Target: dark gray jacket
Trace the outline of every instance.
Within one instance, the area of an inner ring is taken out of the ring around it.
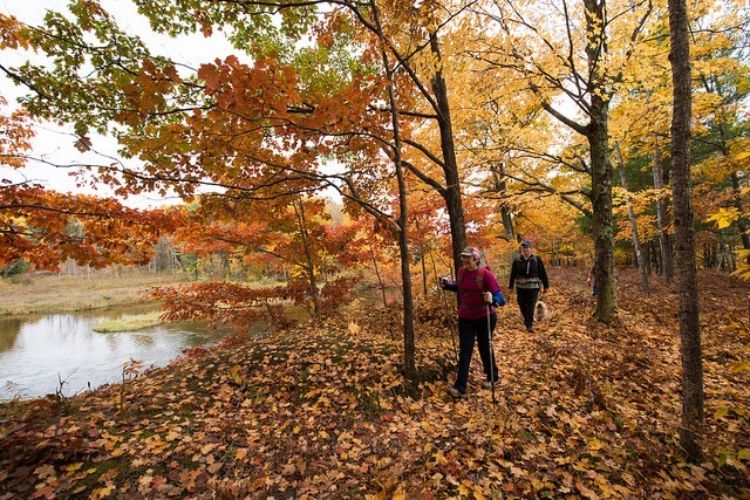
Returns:
[[[545,290],[549,288],[549,283],[546,271],[543,263],[541,259],[538,255],[531,255],[527,260],[521,255],[512,262],[509,286],[511,290],[517,282],[526,282],[537,278],[541,283]]]

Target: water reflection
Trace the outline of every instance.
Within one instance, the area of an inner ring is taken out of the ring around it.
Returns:
[[[8,351],[14,347],[17,338],[20,332],[22,323],[21,319],[10,319],[6,320],[0,320],[0,353],[3,352]]]
[[[93,331],[93,326],[105,319],[116,319],[125,314],[139,314],[155,310],[153,306],[121,308],[104,311],[46,315],[33,317],[0,319],[0,400],[15,396],[32,397],[53,393],[58,386],[58,376],[66,381],[63,390],[64,394],[71,395],[86,389],[90,381],[92,387],[117,381],[121,373],[122,364],[130,358],[138,359],[146,365],[163,366],[176,357],[186,348],[213,343],[227,333],[227,329],[212,331],[195,322],[160,326],[132,332],[98,333]]]
[[[102,320],[118,319],[125,315],[145,314],[157,309],[153,304],[71,313],[28,316],[16,318],[0,318],[0,401],[9,399],[17,395],[21,397],[35,397],[53,393],[58,387],[58,377],[64,381],[63,394],[69,396],[87,389],[89,383],[92,388],[120,380],[123,363],[132,358],[142,361],[145,366],[163,366],[180,355],[184,349],[213,343],[228,333],[229,329],[208,330],[202,323],[190,322],[163,325],[136,331],[109,333],[95,333],[92,328]],[[289,307],[287,311],[288,318],[303,321],[309,317],[302,307]],[[252,335],[262,334],[271,328],[265,321],[257,321],[246,330]]]
[[[140,346],[152,346],[154,345],[154,341],[152,335],[148,334],[140,334],[134,336],[134,342]]]

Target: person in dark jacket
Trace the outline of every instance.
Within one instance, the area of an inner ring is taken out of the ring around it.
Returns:
[[[458,272],[455,283],[450,283],[444,278],[440,278],[440,286],[445,290],[457,292],[459,297],[458,322],[460,350],[456,382],[448,388],[449,394],[458,399],[466,394],[470,365],[476,339],[486,378],[481,385],[485,388],[491,388],[499,379],[498,369],[491,351],[490,336],[497,323],[496,306],[505,304],[505,299],[496,278],[488,268],[480,266],[481,252],[475,247],[468,247],[461,253],[462,265]]]
[[[517,299],[519,307],[524,319],[524,324],[528,332],[533,332],[534,310],[542,286],[545,293],[549,286],[548,278],[541,258],[532,252],[533,246],[531,240],[526,240],[521,243],[521,255],[514,260],[511,269],[509,287],[512,291],[515,285],[517,289]]]

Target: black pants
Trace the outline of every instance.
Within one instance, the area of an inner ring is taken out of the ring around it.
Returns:
[[[458,324],[460,348],[457,378],[454,387],[463,394],[466,390],[470,366],[475,340],[477,340],[480,356],[483,364],[486,380],[498,380],[498,373],[497,366],[490,361],[494,361],[494,355],[491,360],[490,352],[489,333],[487,329],[487,318],[486,317],[479,319],[469,319],[459,318]],[[497,322],[497,316],[493,313],[490,317],[490,327],[493,332]]]
[[[532,327],[534,310],[540,289],[536,288],[531,289],[517,288],[517,300],[519,307],[524,319],[524,323],[527,328]]]

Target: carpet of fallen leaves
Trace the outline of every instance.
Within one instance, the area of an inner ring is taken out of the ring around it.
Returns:
[[[531,335],[522,330],[515,301],[502,310],[494,345],[502,375],[494,408],[489,390],[479,388],[480,368],[475,354],[469,394],[456,402],[444,391],[453,378],[455,357],[450,334],[450,304],[442,299],[418,306],[418,378],[406,383],[401,375],[399,312],[353,304],[342,315],[257,339],[230,338],[214,349],[194,349],[166,368],[150,370],[127,382],[121,407],[122,386],[113,385],[61,401],[49,398],[0,406],[0,498],[24,497],[258,497],[293,498],[348,497],[396,498],[473,497],[681,497],[704,496],[749,497],[748,465],[750,450],[750,345],[748,285],[718,274],[701,274],[706,397],[705,461],[698,466],[684,463],[676,441],[680,412],[679,339],[674,288],[656,282],[653,294],[641,296],[633,273],[621,273],[620,314],[614,325],[600,325],[589,319],[594,303],[579,274],[569,270],[552,273],[554,287],[546,297],[551,316]]]

